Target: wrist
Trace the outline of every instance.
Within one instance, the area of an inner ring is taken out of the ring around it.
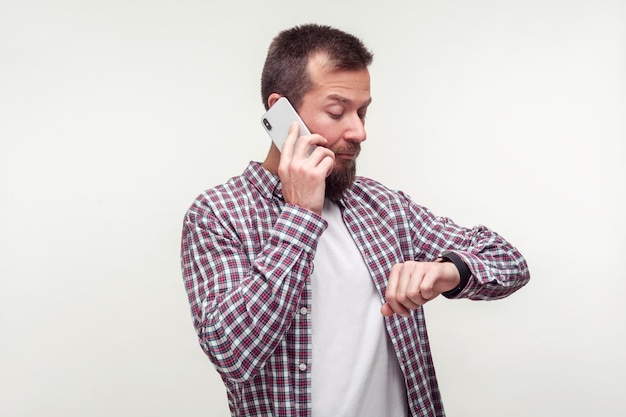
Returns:
[[[450,290],[443,292],[442,295],[447,298],[452,298],[460,294],[467,284],[471,276],[471,272],[469,268],[465,263],[460,256],[455,253],[451,251],[444,251],[439,257],[441,262],[450,262],[454,264],[457,269],[459,273],[460,279],[458,285],[454,288]]]

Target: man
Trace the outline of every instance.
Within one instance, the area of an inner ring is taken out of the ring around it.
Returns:
[[[364,121],[371,100],[369,70],[373,55],[353,36],[328,26],[304,25],[281,32],[271,43],[262,76],[262,96],[267,109],[284,95],[292,102],[312,134],[297,138],[299,128],[294,123],[281,151],[273,143],[263,164],[252,162],[243,174],[199,195],[185,216],[182,244],[182,264],[184,279],[200,344],[223,378],[232,416],[360,416],[392,417],[444,415],[429,346],[422,306],[442,293],[447,298],[495,299],[505,297],[525,285],[529,278],[526,262],[516,249],[497,234],[484,227],[463,228],[413,202],[405,193],[392,191],[373,180],[356,176],[356,160],[366,136]]]

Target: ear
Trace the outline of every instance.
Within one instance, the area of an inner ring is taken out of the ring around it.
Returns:
[[[269,107],[272,107],[277,100],[282,97],[282,95],[278,93],[273,93],[268,96],[268,98],[267,103]]]

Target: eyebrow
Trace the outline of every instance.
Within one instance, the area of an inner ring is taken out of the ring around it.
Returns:
[[[327,97],[329,99],[338,101],[343,103],[347,105],[352,103],[352,100],[349,99],[340,95],[334,94],[332,94]],[[369,105],[372,101],[371,97],[360,107],[365,107]]]

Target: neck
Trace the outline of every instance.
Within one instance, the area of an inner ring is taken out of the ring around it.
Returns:
[[[276,146],[272,142],[272,144],[264,161],[262,164],[262,167],[276,176],[278,173],[278,167],[280,159],[280,152]]]

